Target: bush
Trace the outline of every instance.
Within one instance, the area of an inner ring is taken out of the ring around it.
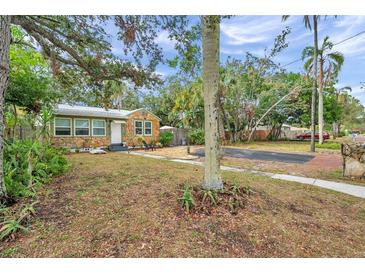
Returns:
[[[143,142],[145,142],[145,138],[140,136],[140,137],[137,138],[137,141],[138,145],[143,145]]]
[[[5,190],[8,197],[15,200],[21,197],[29,197],[34,196],[37,188],[43,184],[49,181],[52,176],[56,176],[66,172],[69,166],[67,161],[64,155],[66,151],[63,149],[55,148],[47,144],[43,144],[39,141],[23,140],[16,140],[5,143],[4,156],[4,178]]]
[[[325,142],[327,143],[320,144],[316,144],[317,149],[318,148],[331,149],[335,150],[339,150],[341,149],[341,145],[340,143],[330,142]]]
[[[159,141],[163,147],[165,147],[169,145],[173,139],[173,133],[169,132],[163,132],[160,134]]]
[[[347,135],[345,131],[341,131],[338,133],[338,137],[343,137]]]
[[[205,143],[205,139],[204,130],[200,129],[193,129],[189,132],[188,136],[190,143],[190,144],[201,145]]]

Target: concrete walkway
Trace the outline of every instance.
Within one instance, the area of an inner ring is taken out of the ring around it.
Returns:
[[[276,179],[294,182],[321,187],[322,188],[328,189],[347,194],[357,197],[365,199],[365,187],[346,183],[337,182],[305,177],[274,173],[260,171],[241,168],[225,166],[221,166],[221,169],[225,171],[231,171],[236,172],[247,173],[247,172]],[[204,163],[198,161],[190,160],[185,160],[165,157],[165,156],[156,155],[140,152],[131,152],[128,154],[142,156],[156,159],[165,160],[186,164],[201,166],[204,166]]]

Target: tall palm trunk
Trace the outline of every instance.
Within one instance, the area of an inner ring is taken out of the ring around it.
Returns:
[[[322,56],[321,55],[319,63],[320,67],[319,66],[318,91],[318,115],[319,135],[319,144],[322,144],[323,142],[323,129],[324,125],[323,110],[323,71],[324,61]]]
[[[0,203],[5,197],[4,177],[3,164],[3,160],[4,138],[4,104],[5,90],[7,86],[8,82],[9,70],[9,60],[10,34],[10,24],[11,16],[0,16]]]
[[[314,64],[313,73],[313,85],[311,103],[311,144],[310,146],[311,152],[315,152],[315,127],[316,121],[315,117],[316,111],[316,102],[317,82],[317,74],[318,45],[318,37],[317,20],[317,16],[313,14],[313,21],[314,41],[314,56],[313,60]]]
[[[218,103],[219,67],[219,41],[220,35],[219,20],[219,16],[202,16],[202,34],[203,56],[203,79],[204,101],[205,125],[205,172],[203,188],[208,189],[222,189],[223,185],[220,172],[220,149],[218,123],[218,115],[219,109],[217,105]]]

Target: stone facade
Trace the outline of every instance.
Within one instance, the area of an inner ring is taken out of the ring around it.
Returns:
[[[158,142],[159,138],[159,134],[160,122],[158,118],[154,115],[148,112],[142,110],[129,115],[129,119],[126,122],[124,129],[125,129],[125,133],[123,135],[123,141],[127,143],[129,146],[136,145],[136,146],[141,145],[141,141],[139,140],[143,139],[148,143],[154,142]],[[135,120],[142,121],[151,121],[152,123],[152,136],[147,136],[143,134],[141,135],[137,135],[135,134],[134,123]]]
[[[159,138],[159,133],[160,123],[158,118],[154,115],[144,110],[140,110],[130,114],[127,119],[125,124],[122,124],[122,141],[126,143],[130,146],[134,145],[138,146],[142,144],[140,139],[142,138],[148,143],[154,142],[158,142]],[[82,148],[105,147],[109,146],[111,143],[111,130],[110,126],[111,122],[116,119],[109,119],[105,118],[106,124],[106,136],[57,136],[53,136],[52,140],[54,145],[59,147]],[[145,121],[152,121],[152,136],[140,135],[135,135],[134,124],[134,120]],[[72,120],[71,129],[72,135],[73,135],[74,131],[74,118],[90,119],[90,125],[92,119],[101,119],[103,118],[83,117],[72,117],[64,116],[59,115],[58,117],[65,118],[69,118]],[[51,128],[51,132],[54,132],[54,126],[52,122]]]
[[[52,141],[54,145],[59,147],[80,148],[88,148],[107,147],[110,143],[110,136],[98,137],[87,136],[83,137],[78,137],[73,136],[69,137],[53,137]]]

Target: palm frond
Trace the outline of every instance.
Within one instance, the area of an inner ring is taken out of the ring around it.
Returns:
[[[307,29],[312,30],[311,21],[310,22],[310,17],[309,15],[305,15],[304,17],[303,15],[303,20],[304,24]]]
[[[327,35],[324,39],[321,47],[322,51],[324,51],[332,49],[333,45],[332,41],[331,43],[328,36]]]
[[[313,68],[313,58],[307,58],[309,59],[305,62],[303,68],[304,66],[305,72],[306,70],[309,74],[312,70]]]
[[[282,22],[287,21],[289,19],[290,15],[283,15],[282,18]]]
[[[314,48],[311,46],[307,46],[309,47],[304,48],[302,52],[302,60],[303,60],[309,57],[313,57],[314,53]]]
[[[335,63],[341,68],[342,64],[343,66],[344,60],[344,55],[342,53],[338,52],[332,52],[327,55],[330,60],[334,63]]]

